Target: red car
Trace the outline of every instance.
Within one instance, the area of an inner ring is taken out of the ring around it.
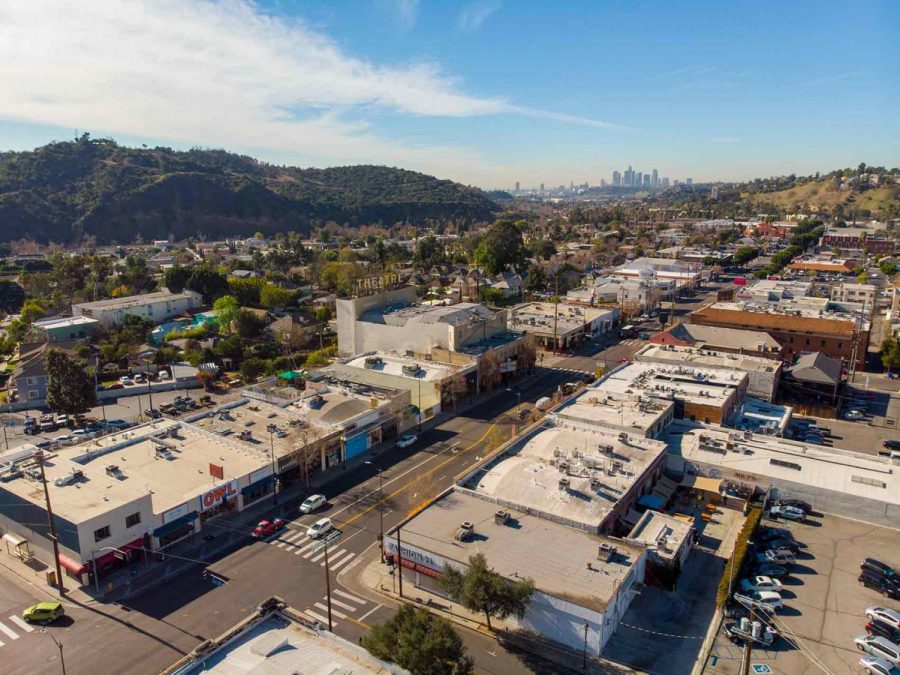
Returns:
[[[257,539],[271,535],[284,528],[285,524],[283,520],[279,518],[276,518],[270,521],[264,520],[260,521],[257,526],[252,532],[252,536]]]

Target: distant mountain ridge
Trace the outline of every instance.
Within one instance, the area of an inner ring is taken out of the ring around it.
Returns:
[[[39,241],[72,242],[91,235],[100,243],[130,243],[140,236],[147,240],[168,238],[246,236],[259,231],[266,234],[294,230],[306,233],[330,220],[345,225],[446,222],[453,220],[472,222],[490,220],[501,208],[481,190],[404,169],[365,165],[318,169],[274,166],[221,150],[174,151],[168,148],[126,148],[108,139],[92,139],[84,136],[75,141],[53,143],[28,152],[0,152],[0,242],[29,236]]]

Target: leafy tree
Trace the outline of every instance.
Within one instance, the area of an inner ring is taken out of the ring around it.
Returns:
[[[58,349],[52,349],[47,352],[46,359],[46,368],[49,379],[46,402],[51,409],[61,413],[70,414],[83,413],[97,404],[94,381],[80,364]]]
[[[468,393],[469,387],[467,379],[461,375],[457,375],[450,381],[449,392],[455,413],[457,402],[461,399]]]
[[[427,235],[419,240],[416,245],[415,258],[417,266],[424,270],[429,270],[434,266],[441,264],[445,261],[445,256],[443,247],[433,235]]]
[[[900,344],[895,338],[887,337],[883,342],[880,353],[883,366],[890,372],[900,368]]]
[[[259,336],[264,326],[262,320],[253,313],[242,308],[237,314],[232,324],[232,328],[237,335],[245,339],[253,339]]]
[[[856,279],[857,283],[861,284],[865,284],[868,282],[869,276],[866,272],[860,272],[856,277]]]
[[[542,238],[537,239],[532,239],[527,246],[531,256],[539,260],[549,260],[556,252],[556,246],[550,239]]]
[[[250,278],[246,279],[228,279],[229,290],[229,294],[234,296],[242,306],[257,306],[260,302],[260,292],[265,282],[261,279],[257,278]]]
[[[193,271],[177,264],[165,271],[163,278],[163,284],[171,293],[180,293],[185,289]]]
[[[295,294],[293,291],[283,288],[271,283],[267,283],[262,288],[260,292],[260,304],[267,309],[277,309],[286,307],[290,305],[294,302]]]
[[[44,312],[43,306],[36,299],[30,299],[25,301],[20,310],[20,318],[22,322],[29,325],[43,316]]]
[[[138,294],[155,289],[156,283],[147,266],[145,258],[138,256],[130,255],[126,257],[126,265],[124,270],[119,277],[121,284],[128,287],[130,294]]]
[[[474,672],[473,660],[466,655],[466,650],[461,639],[451,626],[450,622],[423,609],[403,604],[390,619],[383,623],[374,625],[369,632],[361,638],[361,645],[375,657],[393,662],[415,675],[467,675]]]
[[[481,357],[479,364],[482,390],[492,390],[501,379],[500,364],[499,358],[494,350],[487,350]]]
[[[882,274],[886,276],[893,276],[897,271],[897,266],[894,262],[890,261],[886,261],[881,264],[879,268]]]
[[[201,266],[193,270],[186,283],[186,288],[201,294],[205,302],[209,303],[221,295],[225,294],[228,290],[228,281],[226,276],[208,266]]]
[[[236,319],[241,308],[236,298],[230,295],[224,295],[215,300],[212,308],[216,315],[216,321],[221,330],[230,330],[235,319]]]
[[[267,371],[268,367],[268,362],[262,358],[254,356],[246,359],[242,362],[239,371],[244,382],[249,384],[255,381],[261,375]]]
[[[546,285],[547,281],[545,272],[541,266],[532,264],[526,275],[524,283],[526,290],[530,292],[541,291]]]
[[[22,308],[25,301],[25,292],[21,285],[13,281],[5,280],[0,280],[0,311],[10,314],[18,313]]]
[[[514,223],[507,221],[496,221],[483,236],[475,251],[475,260],[478,265],[483,267],[488,274],[496,274],[510,266],[521,265],[526,257],[526,253],[520,230]]]
[[[469,558],[467,568],[462,572],[446,564],[439,583],[453,598],[469,610],[484,612],[488,628],[492,630],[491,617],[504,619],[513,614],[521,620],[525,613],[534,590],[534,582],[530,579],[514,582],[506,579],[488,568],[485,556],[480,553]]]
[[[328,307],[320,307],[315,310],[314,316],[317,321],[326,322],[331,319],[331,309]]]
[[[759,249],[752,246],[742,246],[737,249],[733,255],[732,260],[735,265],[742,265],[750,261],[759,255]]]

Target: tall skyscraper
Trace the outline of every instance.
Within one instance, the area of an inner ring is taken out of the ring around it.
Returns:
[[[652,171],[650,186],[655,189],[659,186],[659,182],[658,171],[654,168]]]
[[[645,174],[643,177],[643,187],[648,188],[652,187],[651,186],[651,178],[650,174]]]
[[[540,184],[540,192],[544,192],[545,187],[543,182],[541,183]]]
[[[688,185],[692,185],[692,178],[688,177],[687,179],[686,177],[686,184]]]
[[[662,187],[665,188],[669,187],[670,183],[670,181],[669,177],[663,177],[662,180]]]
[[[619,171],[615,170],[612,174],[612,185],[615,187],[620,187],[622,183],[622,176]]]
[[[520,183],[521,182],[517,181],[515,183],[515,191],[516,193],[520,192]]]
[[[629,165],[627,170],[624,172],[623,181],[623,187],[630,187],[633,185],[634,177],[634,172],[631,165]]]
[[[641,187],[643,178],[643,173],[639,171],[634,173],[634,179],[632,185],[634,187]]]

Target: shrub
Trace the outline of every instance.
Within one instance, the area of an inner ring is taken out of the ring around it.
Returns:
[[[762,513],[761,508],[752,508],[749,513],[741,530],[736,539],[733,553],[731,558],[726,565],[717,590],[716,601],[717,606],[721,607],[729,599],[729,579],[737,581],[740,577],[740,573],[749,549],[750,541],[758,529]],[[729,571],[734,570],[732,575]]]

